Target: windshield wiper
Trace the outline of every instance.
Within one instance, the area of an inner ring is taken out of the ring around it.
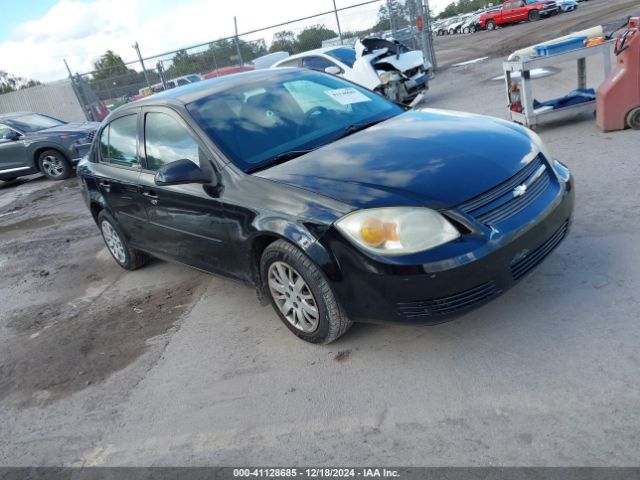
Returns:
[[[341,134],[334,138],[334,141],[338,140],[345,137],[353,134],[359,131],[364,130],[368,128],[381,122],[383,120],[376,120],[372,121],[352,124],[344,128]]]
[[[252,173],[287,161],[296,158],[312,151],[314,149],[301,149],[299,150],[293,150],[281,153],[273,157],[266,162],[251,167],[246,170],[246,173]]]

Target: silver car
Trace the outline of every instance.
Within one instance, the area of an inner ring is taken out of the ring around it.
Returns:
[[[73,172],[73,168],[88,151],[92,140],[99,123],[95,122],[68,123],[42,114],[25,112],[6,114],[0,114],[0,180],[9,181],[17,177],[40,172],[50,179],[59,180],[69,177]]]

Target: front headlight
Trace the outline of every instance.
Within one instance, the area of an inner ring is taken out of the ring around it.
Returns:
[[[386,71],[379,73],[379,77],[382,84],[386,84],[391,82],[393,81],[397,81],[401,79],[401,76],[396,72],[389,72]]]
[[[460,234],[457,230],[446,218],[436,211],[425,208],[407,207],[392,207],[388,208],[377,208],[357,211],[349,214],[340,219],[336,223],[337,228],[358,246],[371,252],[388,255],[396,255],[409,254],[430,249],[459,238]]]

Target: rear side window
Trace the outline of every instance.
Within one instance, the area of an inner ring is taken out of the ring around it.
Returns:
[[[100,138],[100,148],[102,160],[111,164],[128,167],[138,167],[139,163],[137,153],[137,115],[134,114],[116,119],[107,126],[103,131]]]
[[[277,66],[280,67],[299,67],[300,65],[300,60],[296,58],[296,59],[289,60],[281,63]]]
[[[303,58],[303,65],[304,67],[323,72],[326,68],[334,66],[337,67],[337,65],[323,57],[317,56],[312,56]]]
[[[199,165],[199,148],[198,144],[186,128],[175,119],[169,115],[162,113],[151,112],[146,114],[145,121],[145,144],[147,169],[155,171],[164,165],[177,160],[187,159]]]

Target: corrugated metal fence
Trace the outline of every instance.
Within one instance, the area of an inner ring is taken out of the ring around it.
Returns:
[[[70,80],[64,80],[0,95],[0,113],[9,113],[19,111],[30,111],[49,115],[65,121],[84,121],[86,118],[83,108],[80,104],[74,92],[72,84]]]

